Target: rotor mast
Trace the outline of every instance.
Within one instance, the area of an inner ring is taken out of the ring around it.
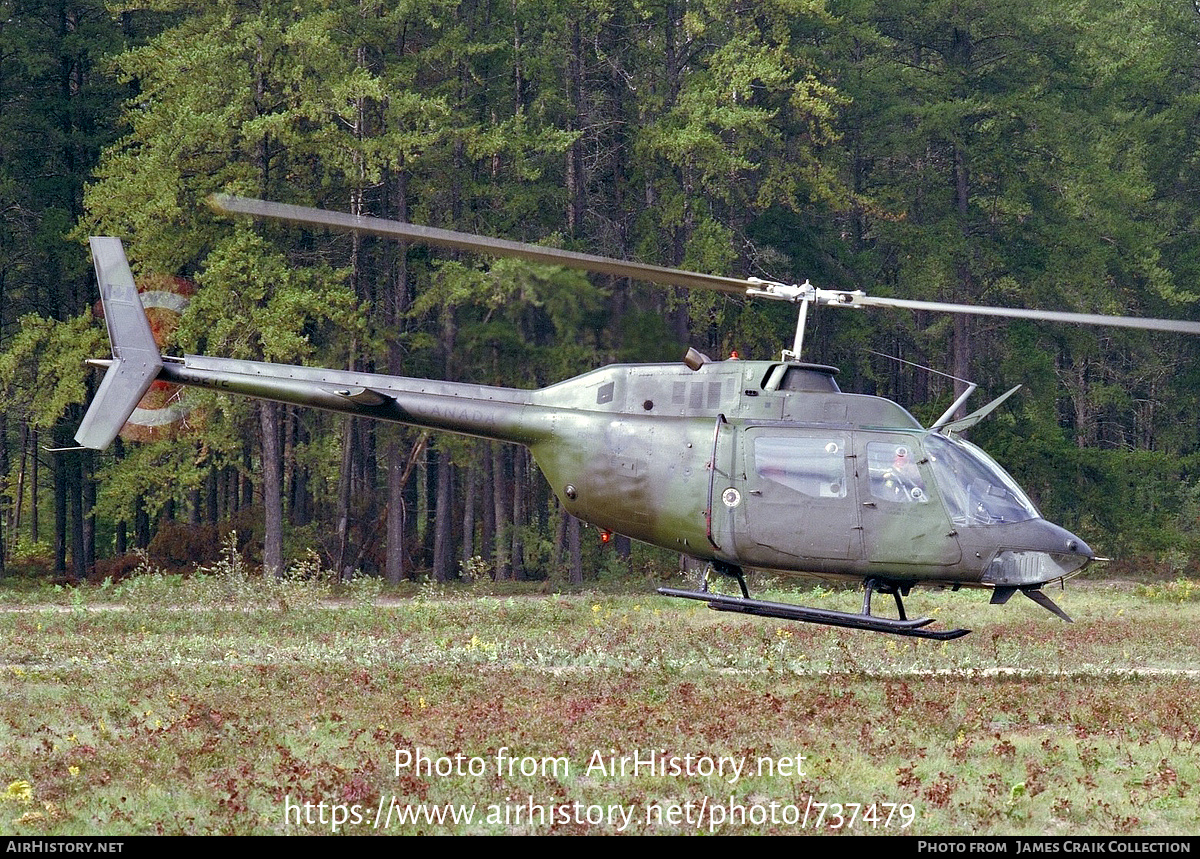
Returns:
[[[857,300],[866,296],[861,290],[852,291],[821,289],[815,287],[807,280],[801,284],[788,284],[766,281],[750,276],[745,294],[750,297],[757,297],[789,302],[799,304],[797,324],[791,349],[782,350],[782,361],[800,361],[809,306],[814,304],[822,305],[862,306],[857,304]]]

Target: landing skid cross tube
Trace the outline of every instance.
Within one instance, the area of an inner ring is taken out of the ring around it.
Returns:
[[[931,630],[923,628],[934,622],[930,617],[909,619],[905,617],[899,589],[893,590],[900,616],[896,619],[870,615],[870,596],[879,583],[869,579],[865,584],[864,609],[862,613],[851,613],[808,607],[795,604],[771,602],[714,593],[706,590],[694,591],[670,588],[659,588],[657,593],[667,596],[707,602],[710,609],[788,620],[943,641],[956,639],[970,633],[968,629]]]

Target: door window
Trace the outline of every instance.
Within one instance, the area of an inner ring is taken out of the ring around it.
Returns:
[[[913,446],[903,442],[871,442],[867,446],[870,493],[874,498],[891,502],[924,504],[929,500],[924,479],[916,461],[917,455]]]
[[[780,436],[762,435],[754,441],[754,463],[756,472],[759,477],[813,498],[844,498],[846,494],[845,442],[843,438]]]

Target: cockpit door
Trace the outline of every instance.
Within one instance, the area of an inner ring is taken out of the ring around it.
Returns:
[[[893,566],[947,566],[955,564],[962,558],[956,532],[943,504],[927,457],[920,446],[919,437],[885,433],[859,432],[856,436],[858,489],[861,501],[861,517],[866,561]]]

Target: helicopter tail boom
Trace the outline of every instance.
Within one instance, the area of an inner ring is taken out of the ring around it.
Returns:
[[[108,369],[75,437],[78,444],[98,451],[109,447],[155,380],[340,412],[510,442],[532,444],[547,436],[555,410],[530,404],[530,392],[477,385],[202,356],[163,357],[156,345],[120,239],[92,236],[91,245],[113,358],[88,362]]]
[[[527,391],[457,383],[233,359],[191,355],[180,358],[166,358],[161,377],[173,383],[275,401],[508,442],[532,444],[546,437],[553,420],[552,409],[531,405]]]
[[[137,293],[133,278],[120,239],[107,237],[92,237],[90,241],[113,358],[101,363],[108,369],[76,435],[76,442],[87,448],[104,449],[113,441],[140,401],[162,370],[163,362]]]

